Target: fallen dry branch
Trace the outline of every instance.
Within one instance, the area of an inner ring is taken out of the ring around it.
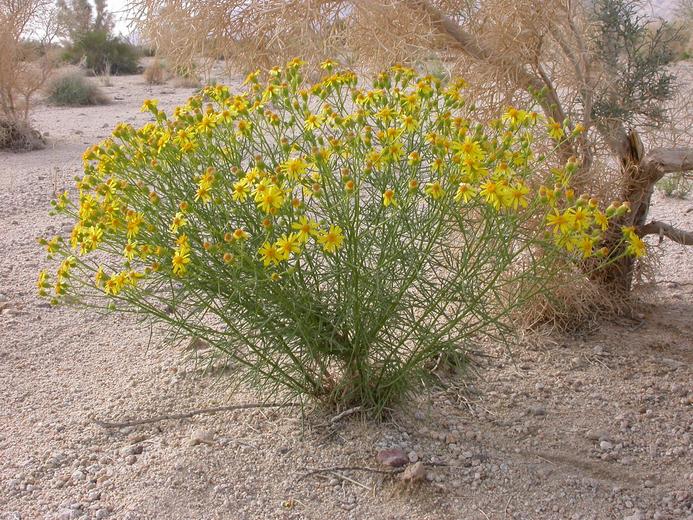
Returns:
[[[404,471],[405,467],[397,468],[390,470],[382,470],[374,468],[355,466],[335,466],[337,467],[332,467],[309,470],[297,479],[300,481],[308,477],[328,473],[334,473],[340,471],[360,471],[387,475],[398,474]]]
[[[301,406],[297,403],[253,403],[249,404],[235,405],[198,409],[179,414],[169,414],[157,416],[151,418],[120,422],[109,422],[96,419],[94,423],[104,428],[119,428],[149,424],[166,420],[176,420],[188,418],[204,414],[211,414],[223,411],[229,411],[250,409],[290,407]]]
[[[682,245],[693,245],[693,232],[682,230],[668,224],[658,221],[652,221],[638,229],[638,235],[642,237],[648,235],[658,235],[661,241],[664,236]]]

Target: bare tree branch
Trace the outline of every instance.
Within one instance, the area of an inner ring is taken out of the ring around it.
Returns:
[[[656,148],[648,152],[642,160],[641,166],[647,169],[654,170],[660,177],[667,173],[688,171],[693,170],[693,148]]]
[[[661,241],[663,236],[664,236],[680,244],[689,246],[693,245],[693,232],[679,229],[665,223],[657,221],[652,221],[637,230],[637,234],[642,237],[648,235],[659,235]]]

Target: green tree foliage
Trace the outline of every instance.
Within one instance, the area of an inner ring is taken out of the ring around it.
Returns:
[[[102,30],[92,30],[79,36],[68,51],[68,57],[73,63],[83,60],[86,67],[98,74],[106,73],[117,74],[132,74],[137,72],[139,58],[136,48],[127,42]]]
[[[593,14],[597,30],[596,43],[597,55],[608,78],[596,91],[593,115],[597,120],[617,120],[629,125],[640,123],[658,123],[664,119],[663,105],[672,97],[675,91],[675,77],[667,67],[674,62],[676,57],[671,45],[678,40],[678,34],[667,21],[656,24],[641,11],[642,0],[595,0],[593,8]]]
[[[60,18],[65,28],[64,33],[69,41],[66,58],[73,63],[82,63],[97,74],[109,73],[116,74],[131,74],[136,72],[138,67],[138,50],[128,42],[111,34],[114,24],[112,14],[107,11],[106,0],[94,0],[94,7],[86,0],[59,0]]]

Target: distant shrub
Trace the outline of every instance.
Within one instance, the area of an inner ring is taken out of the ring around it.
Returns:
[[[108,100],[96,85],[85,77],[80,73],[70,73],[57,78],[50,83],[48,87],[48,98],[51,103],[63,106],[78,106],[106,104]]]
[[[682,199],[686,197],[693,187],[691,181],[685,177],[683,173],[676,173],[678,174],[669,175],[663,178],[657,185],[660,190],[668,197],[673,197]]]
[[[166,82],[166,70],[162,62],[157,59],[150,65],[145,69],[143,75],[146,83],[150,85],[160,85]]]
[[[139,66],[139,55],[135,47],[129,43],[102,30],[93,30],[77,36],[71,47],[67,51],[65,56],[71,63],[83,63],[86,68],[91,70],[96,74],[103,74],[107,72],[115,75],[132,74],[137,73]]]

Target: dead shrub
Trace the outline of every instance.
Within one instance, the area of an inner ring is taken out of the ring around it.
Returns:
[[[167,73],[166,69],[164,65],[160,60],[157,59],[145,68],[143,74],[145,81],[148,85],[161,85],[165,83],[167,79]]]
[[[173,81],[173,85],[178,88],[199,88],[202,84],[199,78],[195,76],[190,75],[188,76],[176,76]]]
[[[42,135],[26,123],[22,121],[11,120],[0,117],[0,150],[6,150],[20,152],[35,150],[44,148],[46,143]]]

